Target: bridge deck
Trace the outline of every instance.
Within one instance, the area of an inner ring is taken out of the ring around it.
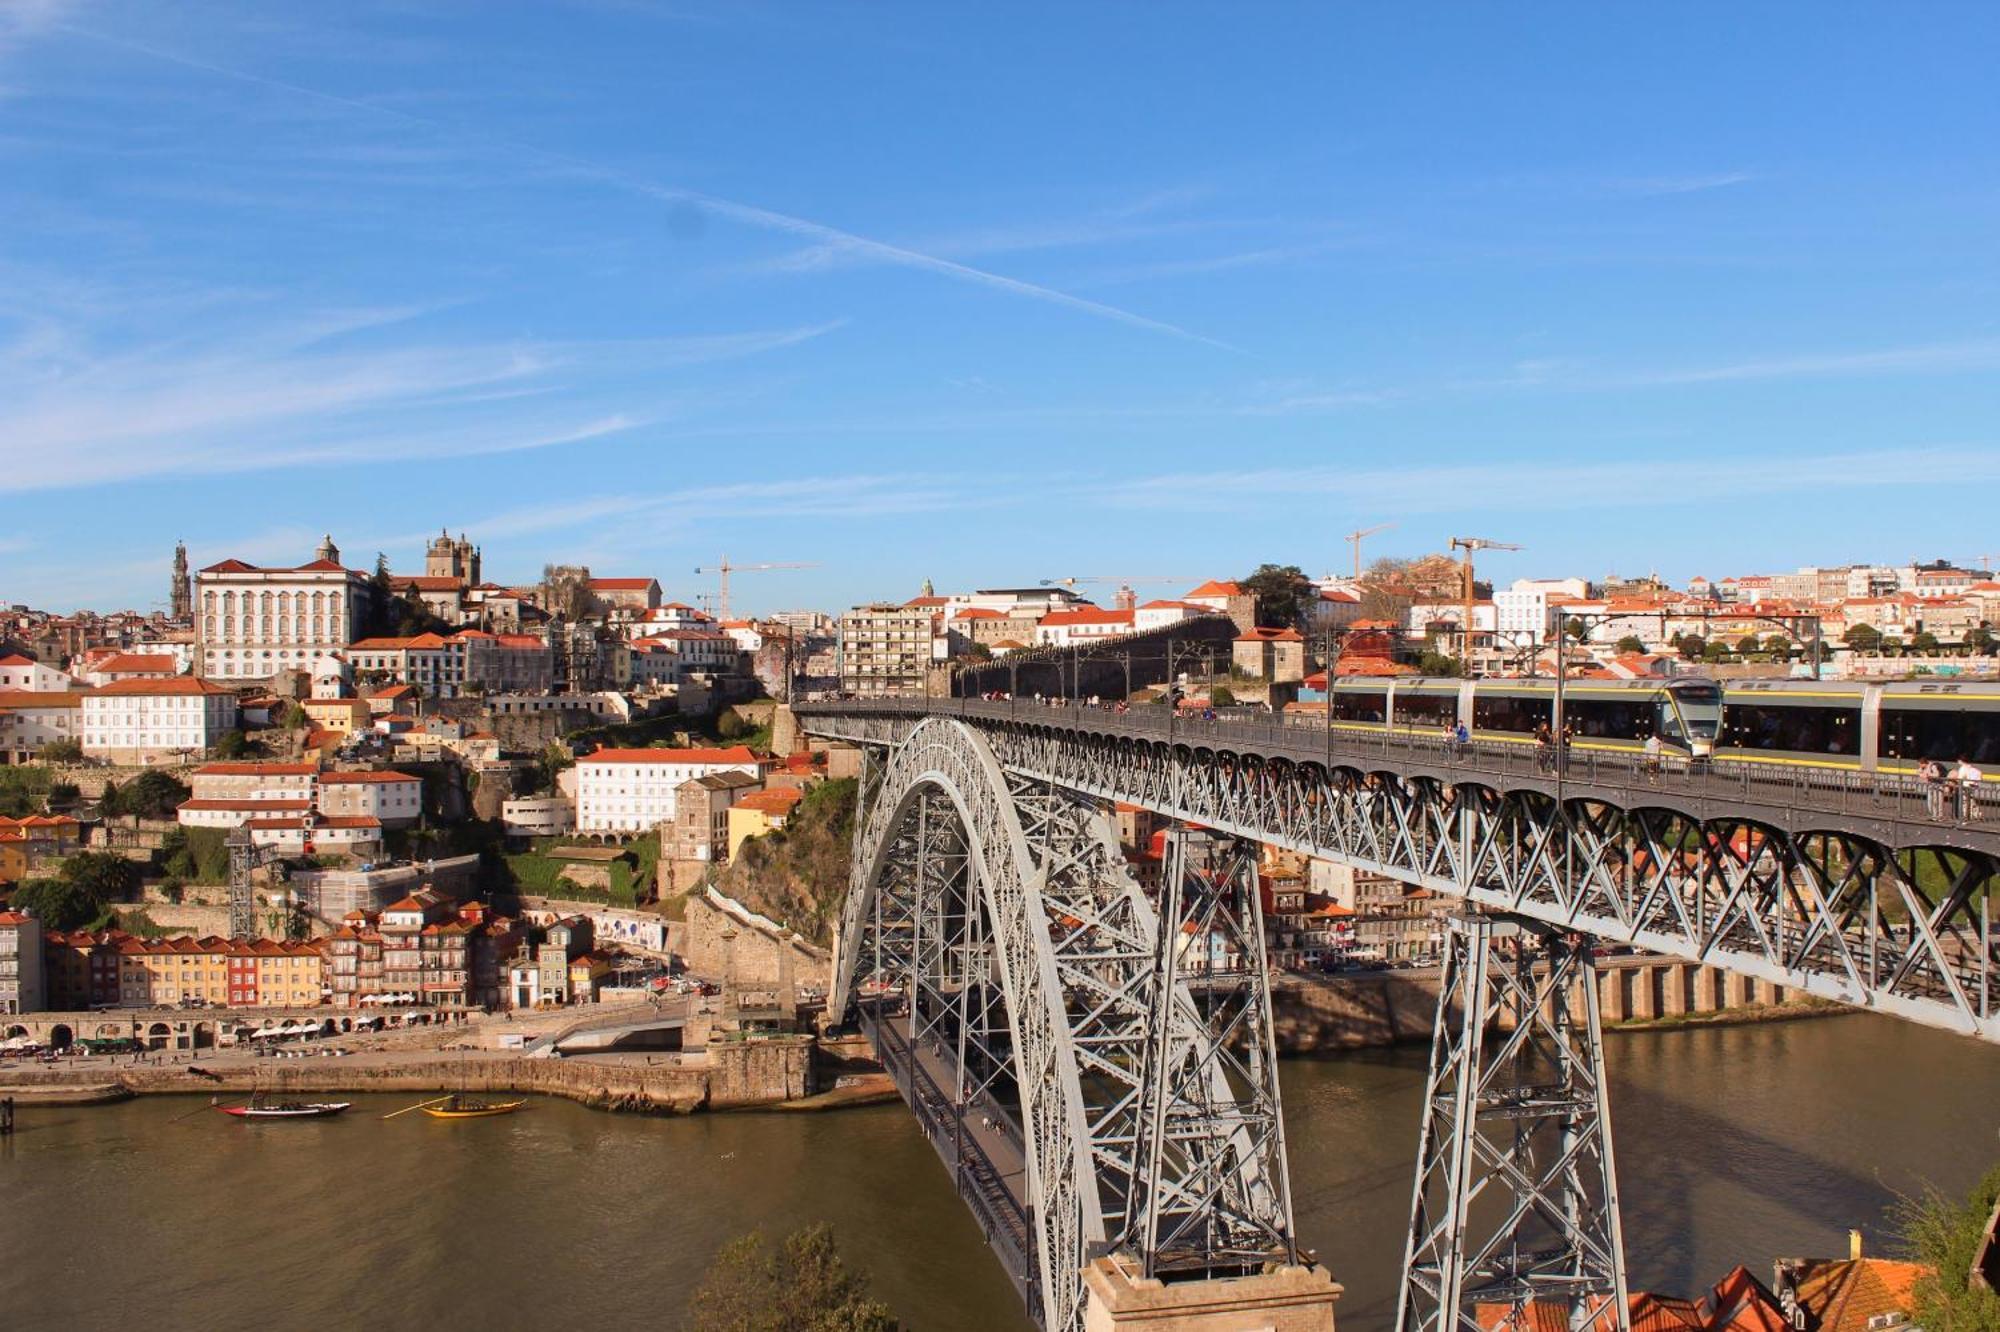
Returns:
[[[963,1105],[950,1092],[955,1077],[947,1054],[921,1042],[913,1050],[906,1026],[868,1006],[862,1010],[862,1025],[882,1063],[952,1176],[957,1190],[969,1206],[987,1241],[1032,1314],[1039,1304],[1039,1289],[1035,1277],[1026,1167],[1021,1142],[1007,1111],[980,1098]]]
[[[1530,744],[1479,739],[1460,746],[1439,735],[1324,725],[1248,711],[1220,713],[1212,720],[1179,716],[1163,706],[1109,707],[1021,700],[883,698],[799,704],[801,718],[915,720],[930,714],[1000,725],[1048,728],[1113,739],[1161,742],[1270,760],[1393,771],[1397,774],[1596,800],[1625,808],[1668,805],[1705,820],[1732,815],[1791,830],[1813,828],[1856,832],[1890,846],[1929,845],[2000,855],[2000,781],[1986,783],[1961,799],[1946,799],[1911,776],[1727,759],[1697,765],[1671,760],[1650,771],[1642,756],[1578,741],[1562,768]]]

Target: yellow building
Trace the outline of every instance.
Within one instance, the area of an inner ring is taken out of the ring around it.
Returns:
[[[804,793],[794,788],[773,788],[745,795],[727,809],[728,856],[733,862],[743,841],[783,827]]]
[[[372,724],[372,714],[367,700],[356,698],[302,700],[301,705],[314,727],[344,736],[366,729]]]
[[[180,937],[167,939],[118,939],[118,1003],[125,1007],[157,1007],[187,1004],[214,1007],[308,1007],[324,1002],[323,957],[317,944],[311,942]]]

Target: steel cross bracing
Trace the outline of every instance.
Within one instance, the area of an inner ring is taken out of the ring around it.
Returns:
[[[1061,728],[977,723],[1008,772],[1373,871],[1505,911],[1744,974],[1813,995],[2000,1042],[2000,985],[1988,896],[2000,877],[2000,862],[1992,852],[1914,841],[1894,845],[1842,826],[1787,828],[1726,812],[1703,816],[1668,802],[1619,804],[1527,786],[1507,787],[1378,769],[1301,762]],[[882,734],[883,720],[810,717],[814,730],[854,738]]]
[[[1584,940],[1544,925],[1504,920],[1467,908],[1451,918],[1425,1098],[1417,1169],[1396,1332],[1494,1332],[1496,1315],[1510,1311],[1507,1326],[1546,1326],[1523,1315],[1534,1306],[1557,1311],[1573,1332],[1630,1332],[1594,963]]]
[[[1030,1313],[1049,1329],[1081,1327],[1084,1264],[1109,1247],[1142,1250],[1147,1234],[1170,1236],[1177,1265],[1198,1236],[1180,1220],[1201,1199],[1223,1219],[1200,1237],[1230,1269],[1293,1252],[1274,1081],[1248,1114],[1231,1116],[1229,1072],[1242,1056],[1219,1053],[1194,989],[1174,979],[1163,1003],[1159,917],[1123,864],[1110,823],[1096,800],[1003,769],[975,728],[941,719],[918,725],[890,750],[868,754],[854,868],[837,946],[831,1012],[857,1017],[909,1066],[897,1078],[909,1096],[923,1083],[944,1104],[914,1107],[934,1136],[947,1120],[976,1182],[1005,1177],[1004,1159],[1019,1155],[1015,1199],[992,1199],[960,1182],[991,1234],[1018,1228],[1028,1237]],[[1166,1111],[1144,1097],[1163,1061],[1180,1068]],[[1230,1013],[1262,1014],[1268,1050],[1268,1002],[1259,968],[1252,998],[1237,997]],[[1155,1152],[1143,1126],[1165,1123],[1172,1141]],[[1208,1117],[1198,1123],[1184,1111],[1197,1100]]]

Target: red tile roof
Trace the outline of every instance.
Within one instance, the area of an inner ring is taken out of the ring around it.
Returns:
[[[247,776],[309,776],[318,771],[314,765],[302,763],[255,762],[247,761],[223,761],[207,763],[194,770],[193,776],[200,777]]]
[[[209,811],[240,811],[246,813],[293,811],[305,811],[311,808],[311,802],[306,800],[274,800],[196,798],[182,801],[178,808],[182,810]]]
[[[734,807],[756,811],[768,815],[786,815],[803,799],[803,793],[794,788],[779,787],[751,793],[738,800]]]
[[[419,777],[391,770],[371,771],[328,772],[320,776],[321,785],[372,784],[382,784],[408,782],[421,782]]]
[[[1069,610],[1051,611],[1041,619],[1040,624],[1045,627],[1079,626],[1112,624],[1131,625],[1134,621],[1134,612],[1129,610],[1107,610],[1096,607],[1082,607]]]
[[[644,591],[653,585],[655,580],[648,578],[638,578],[622,577],[620,578],[594,578],[589,581],[589,587],[593,590],[620,591]]]
[[[579,764],[604,763],[625,763],[662,765],[679,764],[756,764],[756,757],[748,747],[740,745],[726,748],[682,748],[602,749],[578,759]]]
[[[1244,595],[1238,583],[1231,581],[1209,580],[1184,595],[1189,598],[1205,596],[1210,597],[1235,597]]]
[[[178,667],[175,657],[169,654],[117,653],[98,663],[93,669],[98,673],[111,674],[147,672],[171,675],[177,673]]]

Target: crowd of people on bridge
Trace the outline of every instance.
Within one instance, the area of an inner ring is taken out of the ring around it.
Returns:
[[[1955,817],[1967,820],[1976,820],[1982,817],[1978,795],[1984,772],[1972,763],[1968,756],[1961,755],[1954,766],[1947,769],[1939,760],[1927,759],[1918,765],[1917,775],[1925,790],[1926,806],[1932,818],[1941,820]]]

